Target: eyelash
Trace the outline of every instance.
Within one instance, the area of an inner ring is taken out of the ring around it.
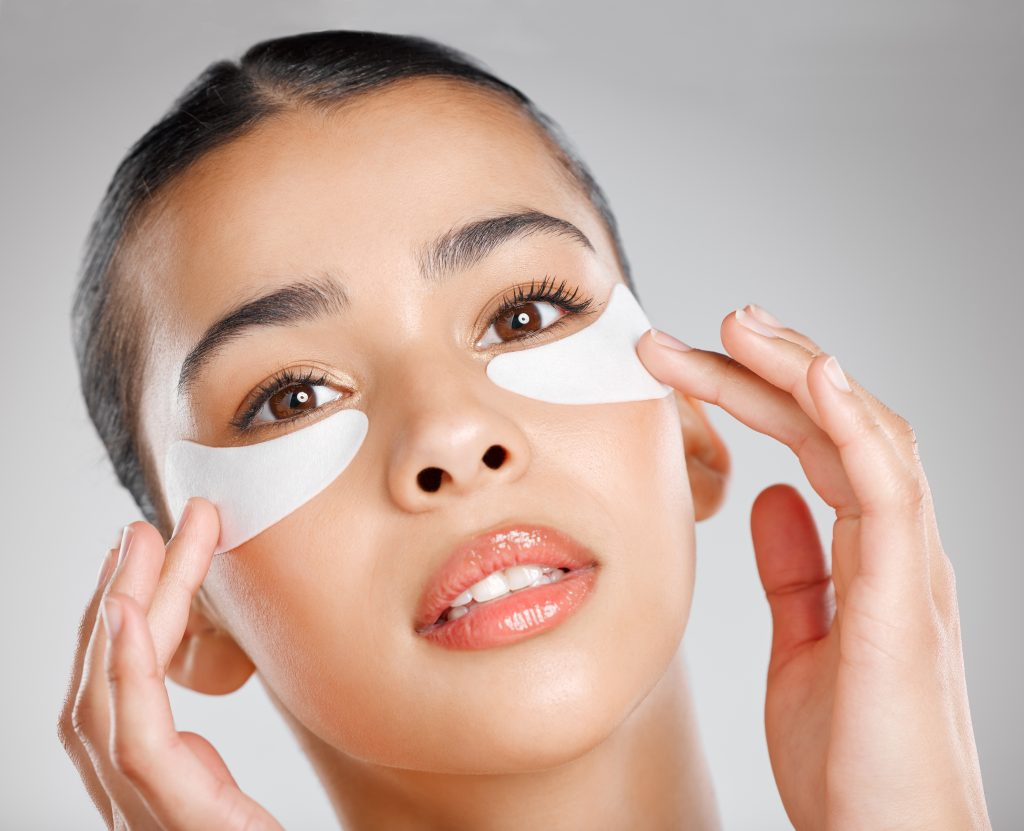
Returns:
[[[518,305],[537,300],[546,301],[558,306],[570,314],[562,316],[544,329],[528,333],[517,340],[527,340],[550,331],[561,324],[568,317],[586,312],[593,303],[593,297],[585,296],[578,301],[574,300],[581,291],[578,287],[572,289],[571,293],[566,293],[565,288],[566,282],[564,278],[555,288],[553,279],[546,275],[538,286],[532,279],[527,289],[522,286],[515,286],[511,295],[503,297],[500,306],[490,320],[489,324],[509,313]]]
[[[242,414],[233,419],[231,423],[237,429],[241,431],[249,430],[255,417],[266,402],[279,392],[291,386],[306,385],[327,385],[331,379],[321,370],[308,370],[296,371],[292,369],[284,369],[274,374],[271,378],[260,384],[252,394],[250,403]],[[292,423],[317,412],[318,408],[276,423]]]
[[[577,300],[580,290],[577,286],[570,293],[565,290],[566,283],[564,279],[555,287],[553,278],[546,274],[539,284],[532,279],[528,287],[517,286],[502,298],[499,307],[488,321],[488,326],[520,305],[534,301],[546,301],[558,306],[568,313],[543,329],[527,333],[516,341],[528,340],[557,327],[568,317],[585,313],[593,305],[593,297],[586,295]],[[232,425],[240,431],[250,430],[255,417],[267,400],[288,387],[307,384],[315,386],[328,384],[331,380],[323,371],[310,369],[297,372],[291,369],[285,369],[276,373],[253,391],[250,401],[244,412],[232,420]],[[315,414],[319,411],[320,407],[280,421],[274,424],[290,424]]]

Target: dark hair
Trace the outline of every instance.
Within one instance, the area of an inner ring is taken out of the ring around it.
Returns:
[[[326,30],[261,41],[247,50],[238,63],[224,59],[210,64],[173,103],[165,115],[132,146],[116,170],[90,226],[72,312],[73,334],[81,385],[88,412],[106,448],[120,483],[129,490],[147,520],[159,522],[138,440],[136,394],[140,373],[148,357],[144,309],[124,290],[127,278],[121,258],[145,211],[168,184],[209,151],[247,133],[266,118],[296,105],[327,109],[400,80],[426,76],[446,76],[497,92],[519,107],[542,128],[560,162],[593,205],[609,231],[623,276],[632,288],[632,280],[615,219],[605,195],[558,126],[517,89],[494,76],[478,62],[458,50],[421,37],[372,32]]]

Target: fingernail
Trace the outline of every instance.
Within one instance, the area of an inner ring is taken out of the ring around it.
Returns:
[[[190,498],[186,503],[176,523],[172,534],[172,538],[176,537],[184,526],[190,514],[192,503]]]
[[[783,327],[785,325],[766,310],[759,306],[754,304],[748,304],[747,308],[751,315],[763,322],[772,326],[779,327]]]
[[[738,322],[745,327],[757,333],[767,337],[777,337],[777,335],[773,332],[763,323],[758,320],[744,308],[735,310],[735,317]]]
[[[692,347],[672,336],[657,329],[651,328],[651,334],[653,339],[660,344],[678,351],[691,351]]]
[[[133,532],[131,525],[127,525],[123,528],[117,563],[119,565],[124,562],[132,540]]]
[[[115,562],[115,555],[118,549],[113,547],[108,549],[103,559],[97,580],[97,588],[102,587],[106,582],[109,577]]]
[[[839,364],[835,356],[830,356],[826,361],[824,365],[825,375],[834,386],[838,389],[847,392],[852,391],[844,373]]]
[[[103,606],[103,618],[108,638],[114,640],[121,628],[123,617],[123,612],[120,603],[117,599],[108,596],[104,601]]]

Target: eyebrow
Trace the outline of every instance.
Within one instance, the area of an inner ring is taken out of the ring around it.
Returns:
[[[228,343],[262,326],[287,326],[344,312],[351,304],[342,281],[324,272],[320,277],[302,279],[236,306],[211,325],[199,339],[182,363],[178,383],[178,395],[186,394],[219,350]],[[437,285],[481,261],[502,244],[537,233],[566,237],[593,252],[594,246],[582,231],[571,222],[534,210],[526,210],[475,220],[456,227],[440,235],[416,252],[421,279],[430,284]]]

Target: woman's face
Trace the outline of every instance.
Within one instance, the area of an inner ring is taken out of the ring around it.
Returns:
[[[140,403],[142,441],[158,471],[170,443],[183,438],[214,446],[250,444],[287,434],[347,405],[367,413],[370,431],[347,469],[314,499],[234,551],[215,557],[204,588],[218,616],[284,707],[316,737],[354,757],[386,765],[446,772],[506,772],[547,767],[575,757],[609,736],[657,682],[676,651],[688,615],[693,579],[693,509],[675,397],[584,406],[548,403],[499,388],[484,372],[489,357],[565,338],[593,320],[542,302],[537,305],[562,322],[527,341],[494,318],[502,298],[547,276],[600,307],[622,277],[604,226],[525,116],[490,94],[440,79],[419,79],[390,87],[329,116],[294,111],[209,154],[179,181],[147,224],[132,253],[153,346]],[[537,523],[563,530],[590,548],[598,564],[593,591],[575,612],[555,628],[492,649],[445,649],[417,632],[414,619],[423,590],[456,545],[486,530],[511,523]],[[285,324],[256,320],[219,345],[179,393],[182,362],[209,327],[241,304],[302,280],[329,281],[348,297],[311,317]],[[592,243],[593,251],[571,234],[538,229],[500,241],[479,261],[421,275],[421,253],[444,234],[473,220],[526,210],[573,223]],[[246,429],[238,423],[255,408],[254,392],[284,370],[302,378],[315,373],[316,394],[296,411],[294,396],[283,395]],[[416,476],[427,467],[445,471],[438,489],[424,489]],[[492,444],[507,451],[500,467],[482,463]]]

